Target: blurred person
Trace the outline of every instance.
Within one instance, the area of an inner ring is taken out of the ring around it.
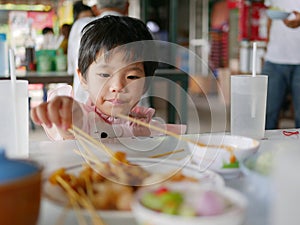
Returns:
[[[82,1],[77,1],[73,3],[73,20],[74,22],[79,19],[85,17],[93,17],[94,15],[93,11],[92,10],[90,6],[89,8],[89,6],[82,3]]]
[[[45,35],[50,34],[54,35],[54,32],[52,27],[44,27],[42,30],[42,34]]]
[[[269,0],[267,3],[272,7],[277,7],[285,11],[293,12],[286,20],[274,20],[268,19],[268,25],[267,50],[265,56],[265,61],[262,70],[262,74],[268,75],[267,109],[266,114],[266,129],[274,129],[278,128],[280,112],[285,102],[286,97],[289,92],[291,95],[295,113],[295,127],[300,128],[300,34],[299,19],[300,1],[290,0]]]
[[[73,25],[70,34],[69,39],[73,41],[68,42],[68,74],[73,74],[74,78],[73,86],[74,98],[81,102],[86,102],[88,98],[88,95],[86,91],[84,91],[80,84],[79,78],[77,73],[78,63],[78,58],[79,48],[81,36],[81,32],[84,26],[93,20],[106,16],[106,15],[123,16],[128,14],[128,9],[129,5],[128,0],[95,0],[91,1],[82,1],[90,7],[91,7],[96,17],[85,17],[77,20]]]
[[[47,27],[49,26],[42,28],[43,42],[41,46],[41,49],[53,49],[55,47],[56,43],[56,41],[54,31],[52,27]]]
[[[61,34],[63,37],[63,39],[59,47],[59,48],[63,49],[64,54],[67,54],[68,46],[68,44],[69,36],[72,25],[68,24],[63,24],[61,28]]]

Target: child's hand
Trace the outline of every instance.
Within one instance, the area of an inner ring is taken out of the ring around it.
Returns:
[[[150,123],[148,122],[150,122],[152,118],[155,113],[155,110],[151,108],[141,107],[142,106],[138,106],[136,107],[131,111],[130,116],[131,116],[138,119],[142,120],[144,122]]]
[[[31,117],[34,123],[41,125],[42,124],[46,125],[50,129],[54,123],[58,128],[64,130],[62,131],[66,131],[71,127],[74,110],[74,108],[78,108],[79,106],[77,102],[74,101],[71,97],[63,96],[58,96],[51,100],[52,101],[42,103],[36,107],[35,107],[31,109]]]

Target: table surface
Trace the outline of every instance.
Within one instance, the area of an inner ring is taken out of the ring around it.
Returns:
[[[69,167],[81,164],[84,160],[78,155],[71,150],[80,148],[75,140],[70,140],[68,141],[63,141],[53,142],[49,141],[35,142],[30,142],[30,158],[39,162],[44,166],[44,174],[45,176],[55,169],[62,167]],[[247,210],[246,219],[244,225],[266,225],[270,224],[268,214],[269,207],[268,206],[268,201],[266,201],[266,196],[261,197],[252,186],[247,176],[246,176],[241,173],[238,177],[231,179],[224,180],[227,186],[238,190],[245,194],[249,201],[249,206]],[[271,131],[266,131],[264,140],[260,140],[260,146],[259,151],[261,152],[273,149],[273,150],[280,149],[299,149],[299,135],[296,134],[288,136],[283,133],[283,130],[273,130]],[[46,198],[42,198],[40,216],[38,225],[53,225],[62,215],[63,208],[53,203]],[[116,214],[112,220],[108,219],[106,220],[107,224],[133,225],[136,224],[133,218],[125,218],[121,217]],[[78,224],[76,221],[76,215],[72,212],[67,213],[65,224]],[[107,144],[116,147],[113,149],[119,149],[119,145],[112,141]],[[193,137],[193,134],[188,134],[187,137]],[[291,129],[291,132],[296,131]]]

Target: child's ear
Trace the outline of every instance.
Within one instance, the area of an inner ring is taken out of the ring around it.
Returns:
[[[86,80],[83,76],[80,70],[78,68],[77,70],[77,74],[78,74],[81,86],[85,89],[83,90],[87,90],[87,81]]]

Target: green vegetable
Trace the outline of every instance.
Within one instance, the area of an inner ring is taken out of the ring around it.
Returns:
[[[240,162],[236,161],[232,163],[224,163],[222,168],[226,168],[224,169],[229,168],[239,168],[239,163]]]
[[[169,214],[178,214],[178,210],[184,199],[183,198],[182,194],[178,192],[174,192],[168,191],[168,192],[156,194],[157,193],[146,193],[142,196],[141,201],[142,204],[147,207],[153,210],[154,210]]]
[[[159,211],[163,208],[163,202],[159,201],[157,196],[153,193],[146,193],[142,196],[141,201],[141,203],[145,206],[151,209]]]

